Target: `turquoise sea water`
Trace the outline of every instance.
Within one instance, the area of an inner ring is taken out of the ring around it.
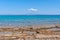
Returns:
[[[4,26],[2,25],[6,26],[10,26],[8,25],[15,26],[29,26],[36,25],[49,24],[60,24],[60,15],[0,15],[0,26]]]

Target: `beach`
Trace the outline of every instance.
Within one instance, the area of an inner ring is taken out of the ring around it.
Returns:
[[[60,40],[60,0],[0,0],[0,40]]]
[[[6,27],[0,28],[0,40],[60,40],[60,30],[57,30],[55,28],[60,28],[60,26],[56,26],[56,25],[53,27],[44,27],[40,28],[40,26],[38,27],[33,26],[29,27],[14,27],[16,28],[12,27]],[[52,30],[50,30],[54,28],[56,30]]]
[[[0,40],[60,40],[60,16],[58,15],[59,16],[55,15],[1,15],[0,18]]]

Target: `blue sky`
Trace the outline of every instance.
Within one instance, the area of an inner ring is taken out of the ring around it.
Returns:
[[[33,15],[37,14],[44,15],[60,15],[60,0],[0,0],[0,15]]]

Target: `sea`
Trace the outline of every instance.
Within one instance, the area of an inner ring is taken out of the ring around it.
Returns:
[[[60,24],[60,15],[0,15],[0,26],[33,26],[38,25],[51,24]]]

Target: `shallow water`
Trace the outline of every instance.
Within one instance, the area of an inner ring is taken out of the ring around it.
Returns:
[[[31,26],[36,25],[49,24],[60,24],[60,15],[0,15],[0,26],[4,26],[2,25],[7,26]]]

